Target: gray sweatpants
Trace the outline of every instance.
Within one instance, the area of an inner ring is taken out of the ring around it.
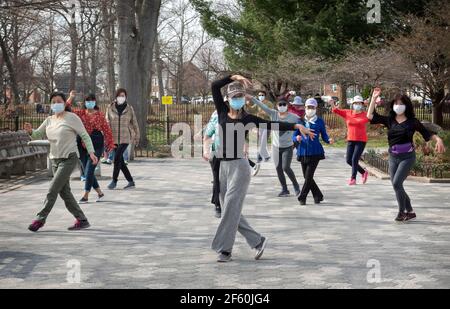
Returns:
[[[261,243],[261,235],[255,231],[241,214],[245,197],[250,183],[251,175],[248,159],[239,159],[230,161],[221,161],[220,170],[220,201],[223,208],[222,213],[222,218],[217,230],[215,237],[212,244],[212,249],[219,253],[222,252],[227,252],[231,253],[235,240],[237,230],[243,235],[251,248],[254,248]]]
[[[407,211],[409,212],[413,211],[410,199],[403,186],[404,182],[408,176],[410,171],[414,164],[416,159],[416,155],[415,152],[396,155],[390,155],[389,160],[389,171],[391,180],[396,196],[399,208],[399,212],[403,212]]]

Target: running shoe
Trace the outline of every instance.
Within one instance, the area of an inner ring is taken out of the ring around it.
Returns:
[[[231,253],[227,252],[221,252],[218,257],[217,260],[217,262],[223,263],[231,261],[232,259]]]
[[[257,251],[255,255],[255,260],[259,260],[263,254],[267,243],[267,239],[265,237],[261,237],[261,243],[255,248]]]
[[[79,200],[79,204],[84,204],[88,203],[88,198],[83,197]]]
[[[396,222],[404,222],[406,218],[406,214],[404,213],[399,212],[396,218],[395,219]]]
[[[364,185],[367,181],[369,176],[369,172],[367,170],[363,173],[362,178],[362,182]]]
[[[217,218],[221,218],[221,207],[220,205],[216,205],[215,208],[215,217]]]
[[[38,230],[44,226],[44,222],[40,220],[36,220],[34,221],[33,221],[31,225],[29,225],[28,229],[33,232],[37,232]]]
[[[74,225],[69,227],[68,230],[78,230],[85,229],[90,227],[88,220],[82,220],[76,219]]]
[[[404,221],[410,221],[415,220],[417,216],[416,215],[414,212],[408,212],[410,213],[406,213]]]
[[[283,189],[278,195],[278,197],[288,197],[290,194],[291,193],[287,190]]]
[[[260,167],[260,163],[256,163],[254,167],[252,169],[252,176],[256,176],[259,173],[261,165]]]
[[[112,181],[107,187],[108,189],[112,190],[116,188],[117,184],[117,183],[116,181]]]
[[[99,194],[97,198],[96,202],[102,202],[103,199],[105,195],[102,193],[103,194]]]
[[[351,179],[348,181],[348,185],[351,186],[356,185],[356,179],[352,179],[354,178]]]
[[[123,189],[131,189],[135,188],[135,183],[134,181],[130,181]]]

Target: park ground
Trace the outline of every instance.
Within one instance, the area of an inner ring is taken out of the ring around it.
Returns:
[[[263,164],[260,174],[252,180],[243,212],[254,228],[270,239],[262,260],[256,261],[241,235],[237,236],[232,262],[225,264],[215,262],[216,254],[209,248],[219,221],[213,215],[213,208],[210,202],[211,175],[208,164],[198,159],[139,159],[129,165],[138,187],[131,191],[106,191],[106,201],[101,203],[93,202],[82,206],[93,226],[88,230],[72,232],[66,230],[73,220],[59,199],[44,228],[38,233],[28,232],[27,227],[41,206],[50,180],[43,175],[11,187],[1,193],[0,258],[0,288],[450,288],[450,184],[429,184],[407,181],[406,185],[419,219],[407,224],[396,224],[393,220],[397,212],[395,197],[389,181],[371,177],[366,185],[348,187],[346,183],[350,170],[345,164],[343,148],[327,148],[327,159],[320,163],[316,178],[325,195],[324,204],[314,205],[309,198],[307,206],[300,206],[294,197],[278,198],[279,187],[272,161]],[[73,191],[79,199],[82,189],[82,181],[72,180]],[[102,166],[103,175],[111,175],[111,166]],[[294,161],[294,167],[300,179],[300,166]],[[73,274],[74,269],[80,274],[80,283]],[[110,179],[103,179],[100,184],[105,187]],[[118,187],[126,185],[122,179]]]

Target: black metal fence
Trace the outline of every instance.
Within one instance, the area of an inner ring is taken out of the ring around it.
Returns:
[[[172,132],[172,129],[175,124],[183,123],[188,125],[191,131],[192,136],[200,131],[202,127],[207,123],[211,115],[215,109],[213,104],[175,104],[171,105],[151,104],[149,106],[147,118],[148,122],[147,127],[148,147],[145,149],[138,149],[136,154],[139,156],[151,156],[158,155],[158,153],[166,151],[168,146],[179,136],[179,132]],[[0,105],[0,131],[16,131],[22,129],[25,122],[31,122],[35,128],[41,124],[50,113],[50,109],[48,105],[41,106],[27,105],[19,105],[15,111],[7,111]],[[323,118],[329,128],[345,128],[345,122],[338,116],[332,113],[327,109],[319,110],[319,113]],[[424,108],[416,108],[415,111],[419,120],[432,121],[432,114],[430,109]],[[450,105],[444,111],[444,128],[450,129]],[[378,108],[378,112],[383,113],[386,111],[382,108]],[[106,110],[106,105],[102,104],[101,109]]]

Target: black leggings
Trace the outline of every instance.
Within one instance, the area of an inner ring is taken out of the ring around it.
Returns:
[[[210,163],[213,175],[213,191],[211,201],[212,205],[213,203],[216,207],[220,207],[220,195],[219,197],[220,189],[219,177],[220,167],[220,160],[214,156],[210,161]]]
[[[128,146],[128,144],[119,144],[115,150],[114,164],[113,175],[113,181],[117,182],[120,171],[122,171],[127,181],[131,182],[134,180],[133,179],[129,170],[127,166],[124,161],[123,155],[126,150]]]
[[[359,161],[364,150],[366,145],[366,143],[361,141],[348,141],[346,159],[347,163],[351,166],[352,166],[352,179],[356,179],[357,173],[364,174],[365,170],[359,165]]]

